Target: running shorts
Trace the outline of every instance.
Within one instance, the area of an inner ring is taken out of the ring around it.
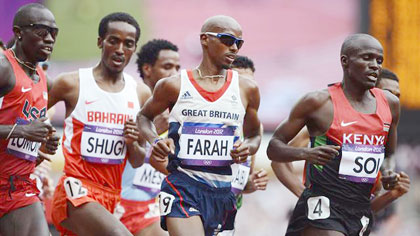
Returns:
[[[113,213],[115,208],[120,200],[120,190],[114,190],[89,180],[71,177],[63,175],[60,179],[54,193],[52,205],[52,219],[55,226],[62,235],[74,235],[74,233],[61,226],[60,223],[67,218],[67,201],[69,201],[75,208],[89,202],[97,202],[100,204],[111,213]]]

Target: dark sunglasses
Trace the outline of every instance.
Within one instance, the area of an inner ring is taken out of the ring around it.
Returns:
[[[41,38],[45,38],[48,34],[51,34],[51,37],[55,39],[58,33],[59,29],[54,27],[52,27],[42,24],[28,24],[30,25],[19,26],[22,28],[32,28],[34,33]]]
[[[229,34],[223,33],[205,32],[202,34],[210,35],[219,38],[220,41],[224,44],[229,47],[233,45],[233,44],[237,44],[236,45],[239,50],[242,46],[245,40],[237,38],[234,36]]]

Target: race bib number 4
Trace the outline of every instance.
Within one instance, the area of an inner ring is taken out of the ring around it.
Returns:
[[[41,145],[41,143],[39,142],[35,142],[27,140],[23,138],[10,138],[9,143],[8,141],[7,149],[8,153],[9,153],[19,158],[33,162],[35,162],[38,156],[38,151]],[[27,124],[30,122],[28,121],[19,119],[16,124],[21,125]]]
[[[225,166],[231,164],[232,160],[230,153],[234,143],[238,137],[234,135],[236,127],[213,127],[199,126],[194,123],[184,124],[179,142],[180,146],[180,150],[178,156],[182,161],[182,163],[187,165],[210,166]]]
[[[141,167],[137,168],[135,176],[133,180],[133,185],[137,188],[139,188],[152,193],[157,193],[160,191],[161,183],[165,177],[166,176],[161,173],[155,169],[148,163],[144,163]]]
[[[246,184],[247,184],[250,172],[250,167],[244,164],[233,164],[232,167],[233,178],[231,183],[232,187],[232,192],[235,192],[233,193],[238,194],[242,192],[245,188]]]
[[[372,145],[348,144],[342,144],[342,156],[339,169],[339,177],[353,182],[362,183],[374,183],[378,174],[384,158],[384,146]]]
[[[307,216],[308,214],[308,219],[313,220],[325,219],[329,218],[330,214],[330,202],[328,198],[323,196],[320,196],[316,197],[312,197],[308,198],[307,203],[308,207],[308,211]]]
[[[105,164],[121,164],[125,157],[126,153],[126,149],[124,140],[123,135],[123,129],[112,128],[90,125],[85,125],[82,135],[81,146],[81,154],[84,159],[89,162]]]

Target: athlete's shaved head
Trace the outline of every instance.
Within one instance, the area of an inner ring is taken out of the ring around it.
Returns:
[[[36,17],[38,12],[37,10],[45,10],[49,11],[44,5],[37,3],[32,3],[23,6],[19,8],[14,17],[13,24],[13,25],[17,26],[28,25],[32,23]]]
[[[209,18],[205,21],[201,29],[201,32],[222,32],[228,29],[229,30],[237,31],[242,32],[241,26],[239,24],[235,19],[229,16],[221,15],[217,15]]]
[[[347,37],[344,41],[342,45],[340,55],[348,55],[352,53],[356,50],[360,49],[360,43],[368,41],[372,43],[376,44],[382,48],[382,46],[378,40],[372,36],[368,34],[363,34],[359,33],[361,34],[354,34]]]

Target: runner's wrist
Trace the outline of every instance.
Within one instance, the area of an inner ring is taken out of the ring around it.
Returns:
[[[311,148],[298,148],[300,149],[299,151],[301,152],[299,152],[297,160],[302,160],[309,161],[309,153],[308,153],[310,149]]]
[[[162,137],[158,137],[154,139],[153,140],[152,144],[154,145],[158,143],[160,141],[164,139]]]

